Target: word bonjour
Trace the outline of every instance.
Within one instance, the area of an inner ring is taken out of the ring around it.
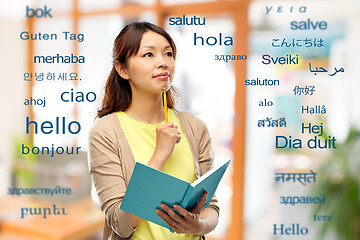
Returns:
[[[58,34],[54,33],[49,34],[47,33],[40,33],[42,32],[36,33],[30,33],[26,31],[24,31],[20,33],[20,39],[25,40],[57,40],[58,38]],[[84,40],[84,34],[82,33],[77,34],[68,32],[69,31],[64,31],[62,32],[63,36],[63,39],[66,40],[71,40],[81,42],[85,41]]]
[[[41,147],[32,146],[34,147],[23,145],[22,143],[21,150],[21,154],[24,155],[32,154],[36,155],[40,154],[44,155],[46,154],[50,156],[50,157],[54,157],[55,154],[60,155],[64,154],[69,155],[74,155],[72,154],[78,155],[81,148],[81,147],[71,147],[62,147],[60,146],[55,148],[53,143],[51,147]],[[75,150],[75,154],[74,152]]]

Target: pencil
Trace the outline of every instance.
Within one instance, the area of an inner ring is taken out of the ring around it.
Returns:
[[[165,119],[165,123],[169,122],[168,121],[168,113],[167,108],[166,93],[166,89],[167,88],[163,87],[163,97],[164,109]]]

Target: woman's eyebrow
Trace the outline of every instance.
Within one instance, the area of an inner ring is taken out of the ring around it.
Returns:
[[[143,46],[139,49],[148,48],[155,49],[155,47],[153,46]],[[171,48],[173,48],[169,45],[168,45],[164,47],[164,49]]]

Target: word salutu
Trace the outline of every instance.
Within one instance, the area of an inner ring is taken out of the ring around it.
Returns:
[[[276,176],[275,179],[276,182],[280,182],[280,180],[283,184],[286,180],[286,182],[290,182],[291,180],[295,183],[297,181],[303,185],[305,185],[308,183],[313,183],[316,182],[316,177],[317,173],[315,173],[311,170],[310,169],[310,173],[275,173]],[[312,179],[312,182],[311,181]]]
[[[181,17],[170,17],[169,20],[169,25],[180,25],[178,26],[185,25],[205,25],[205,17],[201,18],[196,16],[190,17],[186,17],[188,16],[184,15]]]

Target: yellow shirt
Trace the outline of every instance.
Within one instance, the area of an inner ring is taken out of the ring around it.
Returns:
[[[152,156],[156,145],[156,128],[165,123],[155,124],[149,124],[137,121],[131,118],[122,111],[117,113],[117,116],[120,122],[125,135],[134,156],[136,162],[147,164]],[[172,122],[177,125],[182,137],[179,143],[175,145],[173,152],[164,167],[164,172],[188,182],[191,183],[196,180],[194,161],[188,141],[181,127],[178,119],[172,109],[168,109],[168,114],[169,122]],[[146,220],[142,220],[137,227],[133,235],[132,239],[139,240],[148,240],[152,239],[161,240],[200,240],[201,237],[189,234],[180,234],[172,233],[167,229]]]

